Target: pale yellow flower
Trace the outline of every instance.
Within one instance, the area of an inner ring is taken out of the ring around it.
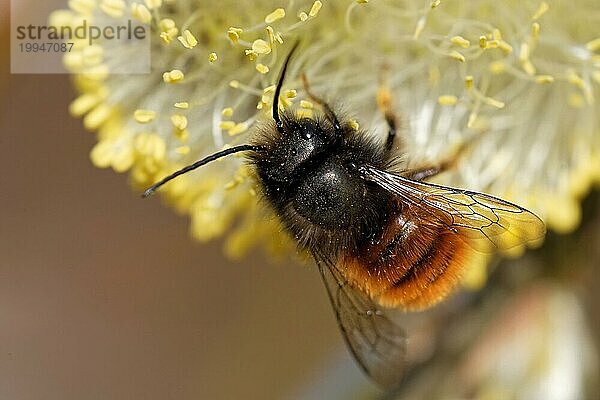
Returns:
[[[65,63],[73,72],[80,95],[71,105],[72,114],[82,118],[86,128],[98,132],[98,143],[91,152],[93,164],[120,172],[129,171],[136,191],[177,169],[226,146],[247,142],[257,119],[269,117],[275,85],[283,58],[295,40],[300,40],[300,50],[294,57],[281,101],[288,106],[294,105],[302,115],[313,116],[314,110],[298,80],[299,72],[306,72],[314,90],[348,112],[354,122],[378,136],[387,132],[375,99],[384,66],[398,113],[402,116],[409,163],[440,160],[465,143],[468,149],[457,169],[435,181],[504,197],[538,213],[554,231],[569,232],[580,224],[580,200],[600,178],[600,17],[595,0],[559,1],[455,1],[297,1],[285,3],[224,1],[214,2],[195,0],[138,1],[72,0],[68,11],[55,12],[51,20],[56,24],[75,23],[82,18],[122,21],[133,18],[149,25],[152,33],[152,72],[147,75],[111,75],[111,68],[117,61],[135,63],[145,50],[133,41],[127,48],[112,46],[110,41],[66,56]],[[275,249],[287,241],[276,224],[257,203],[251,175],[238,157],[230,157],[182,177],[160,189],[168,204],[191,217],[192,236],[204,241],[228,233],[227,252],[237,257],[262,237]]]

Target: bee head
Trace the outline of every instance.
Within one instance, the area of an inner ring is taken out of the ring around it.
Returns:
[[[263,129],[264,134],[258,140],[267,150],[256,156],[269,179],[280,182],[289,181],[290,177],[301,171],[305,167],[316,161],[323,155],[330,152],[331,148],[337,145],[338,138],[330,123],[324,119],[299,118],[289,112],[280,116],[281,125],[279,129],[275,129],[271,124]]]

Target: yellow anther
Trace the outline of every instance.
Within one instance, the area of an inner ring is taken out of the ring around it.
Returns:
[[[594,52],[600,50],[600,37],[595,39],[594,39],[586,43],[586,47],[589,51]]]
[[[264,105],[269,105],[272,99],[272,96],[266,95],[262,95],[261,98],[261,103],[266,104]]]
[[[178,102],[174,104],[174,107],[180,109],[189,109],[189,103],[187,102]]]
[[[546,84],[554,82],[555,78],[553,76],[549,75],[539,75],[535,77],[535,79],[536,83],[541,84]]]
[[[100,9],[106,14],[114,18],[119,18],[123,16],[126,5],[123,0],[103,0],[100,4]]]
[[[133,17],[139,21],[145,24],[149,24],[150,23],[152,19],[152,15],[147,7],[144,5],[136,3],[132,3],[131,6],[130,10]]]
[[[283,44],[283,36],[281,36],[281,32],[277,32],[276,34],[275,32],[275,42],[276,40],[279,44]]]
[[[197,39],[195,37],[189,30],[185,30],[182,35],[178,37],[178,39],[183,46],[188,49],[191,49],[195,47],[198,43]]]
[[[83,121],[84,127],[89,130],[94,130],[101,126],[105,122],[112,116],[113,110],[110,106],[104,103],[101,103],[90,111],[84,118]]]
[[[571,233],[580,224],[582,216],[581,206],[578,199],[564,195],[553,197],[547,201],[546,208],[547,209],[546,222],[555,231],[562,234]]]
[[[534,22],[531,26],[531,36],[535,39],[537,39],[539,37],[540,29],[540,25],[538,22]]]
[[[141,133],[136,136],[133,142],[134,147],[138,153],[142,154],[155,160],[160,160],[164,158],[166,151],[166,146],[165,142],[163,138],[153,133]]]
[[[312,102],[305,100],[301,100],[300,103],[300,107],[303,108],[308,109],[312,109],[314,106]]]
[[[233,121],[221,121],[219,124],[219,128],[225,130],[229,130],[235,127],[236,123]]]
[[[519,60],[522,62],[529,59],[530,55],[530,47],[528,43],[522,43],[520,49],[519,56]]]
[[[370,1],[368,0],[357,0],[355,1],[359,4],[366,4]]]
[[[520,62],[523,69],[527,74],[531,76],[535,75],[536,70],[535,68],[529,59],[530,55],[530,48],[528,43],[522,43],[520,48],[519,57]]]
[[[509,54],[513,52],[513,48],[510,44],[503,40],[500,40],[498,43],[498,47],[507,54]]]
[[[80,117],[89,112],[92,108],[96,106],[103,100],[104,96],[99,94],[93,93],[86,93],[76,98],[69,106],[69,111],[71,115],[76,117]]]
[[[479,115],[475,112],[471,112],[468,118],[467,125],[468,128],[472,128],[475,124],[477,120],[478,116]]]
[[[174,127],[180,130],[184,130],[187,128],[188,122],[188,118],[183,115],[179,114],[175,114],[171,116],[171,121]]]
[[[592,104],[594,100],[593,92],[589,86],[584,80],[584,79],[577,74],[574,70],[570,69],[567,72],[567,76],[568,82],[574,85],[578,88],[582,90],[586,101],[590,104]]]
[[[322,7],[322,2],[318,0],[316,0],[313,4],[309,12],[309,16],[311,17],[315,17],[319,12]]]
[[[487,49],[491,49],[498,48],[499,46],[499,41],[494,39],[490,40],[487,40],[485,47]]]
[[[480,48],[485,49],[487,46],[487,37],[482,35],[479,38],[479,44]]]
[[[94,10],[98,3],[94,0],[69,0],[68,5],[70,9],[78,13],[84,15],[90,15]]]
[[[470,45],[470,41],[461,36],[455,36],[450,39],[453,44],[459,46],[463,48],[468,48]]]
[[[441,0],[432,0],[430,4],[430,8],[433,9],[437,7],[438,7],[441,2]]]
[[[280,19],[285,17],[285,10],[282,8],[278,8],[269,14],[265,17],[265,23],[269,24]]]
[[[253,42],[252,47],[252,51],[257,54],[269,54],[271,51],[271,46],[265,41],[261,39],[258,39]]]
[[[150,9],[155,9],[161,7],[162,3],[162,0],[144,0],[145,3],[149,10]]]
[[[59,28],[63,26],[75,25],[73,24],[75,17],[71,10],[61,9],[63,10],[56,10],[52,12],[49,16],[48,21],[49,26],[53,26],[54,27]]]
[[[502,61],[495,61],[489,64],[489,69],[491,73],[496,74],[500,74],[506,71],[506,66],[504,62]]]
[[[185,146],[180,146],[175,149],[176,152],[181,155],[186,155],[190,153],[190,148],[191,147],[183,145]]]
[[[230,27],[227,32],[228,37],[233,43],[237,43],[243,31],[242,29],[234,27]]]
[[[164,18],[159,23],[159,27],[161,31],[160,37],[164,44],[168,44],[176,37],[179,31],[175,24],[173,20],[168,18]]]
[[[484,97],[483,100],[485,103],[496,108],[501,109],[505,107],[505,103],[501,101],[494,99],[490,97]]]
[[[465,78],[465,88],[468,90],[472,89],[474,85],[474,79],[472,75],[467,75]]]
[[[82,60],[85,66],[93,66],[102,63],[104,54],[104,50],[101,46],[93,44],[82,49]]]
[[[245,51],[245,55],[247,56],[250,61],[255,61],[258,55],[254,50],[250,49],[246,49]]]
[[[95,66],[86,68],[82,73],[82,77],[90,80],[97,81],[102,81],[106,79],[110,72],[109,66],[103,64]]]
[[[590,184],[594,177],[598,172],[600,165],[594,165],[593,155],[591,160],[586,160],[587,162],[580,162],[575,166],[570,168],[574,168],[569,175],[569,192],[576,198],[583,198],[588,192],[590,188]]]
[[[174,70],[167,72],[163,73],[163,81],[166,83],[176,83],[182,81],[184,78],[184,74],[181,70],[175,69]]]
[[[308,18],[308,16],[306,12],[301,12],[298,14],[298,18],[303,22],[307,20]]]
[[[237,80],[233,80],[229,82],[229,86],[233,88],[239,88],[240,84],[241,83]]]
[[[257,71],[262,74],[265,74],[269,72],[269,67],[261,63],[258,63],[255,68],[256,68]]]
[[[166,31],[168,30],[176,27],[175,21],[169,18],[164,18],[166,19],[161,19],[159,22],[159,27],[162,31]]]
[[[265,29],[267,33],[269,39],[269,43],[273,44],[275,41],[275,34],[273,29],[271,26],[267,26]]]
[[[186,128],[186,130],[181,130],[175,129],[174,128],[173,133],[180,141],[184,143],[187,142],[187,141],[189,137],[189,132]]]
[[[217,61],[218,60],[218,56],[217,53],[213,52],[211,52],[208,56],[208,61],[211,63],[213,63]]]
[[[290,107],[293,103],[292,102],[289,98],[280,96],[279,100],[280,100],[279,106],[280,104],[280,109],[283,110],[286,108]]]
[[[149,110],[139,109],[134,111],[134,119],[139,123],[148,123],[154,120],[156,116],[156,112]]]
[[[456,60],[460,62],[465,62],[466,59],[465,58],[460,52],[454,50],[450,52],[449,56]]]
[[[145,124],[152,121],[156,118],[156,112],[151,110],[142,110],[140,109],[135,111],[133,114],[133,118],[138,122],[141,124]]]
[[[302,108],[296,111],[296,116],[299,118],[307,118],[312,119],[314,115],[314,113],[312,109]]]
[[[235,126],[229,129],[228,132],[230,136],[234,136],[242,133],[248,130],[248,124],[245,122],[240,122],[242,123],[235,124]]]
[[[441,105],[447,106],[451,106],[457,104],[458,100],[457,96],[451,95],[442,95],[438,97],[438,103]]]
[[[73,70],[80,70],[82,69],[84,65],[82,52],[78,51],[73,51],[65,54],[64,59],[63,57],[63,62],[68,69]]]
[[[289,99],[294,98],[297,96],[297,91],[294,89],[289,89],[291,90],[287,90],[284,94],[284,97]]]
[[[350,119],[348,123],[348,124],[353,131],[358,131],[360,128],[360,126],[358,122],[354,119]]]
[[[112,149],[112,142],[105,140],[104,141],[100,141],[95,145],[90,154],[90,158],[92,162],[96,167],[101,168],[105,168],[109,167],[111,163]]]
[[[500,30],[496,28],[492,31],[492,37],[493,39],[498,41],[502,40],[502,35]]]
[[[278,31],[275,35],[275,41],[276,41],[281,44],[283,44],[283,38],[281,33],[279,32]]]
[[[229,107],[222,109],[221,115],[225,117],[231,117],[234,113],[234,112],[233,108]]]
[[[531,62],[530,60],[524,60],[526,61],[522,62],[522,67],[525,72],[529,75],[531,76],[535,75],[536,71],[537,71],[535,67]]]

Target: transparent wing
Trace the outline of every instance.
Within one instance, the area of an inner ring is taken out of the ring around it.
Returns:
[[[407,340],[404,330],[393,322],[364,294],[350,285],[331,262],[325,258],[314,256],[324,282],[341,331],[350,350],[362,368],[376,383],[386,388],[392,388],[399,385],[405,368],[405,357]]]
[[[364,166],[360,168],[366,179],[399,196],[402,201],[416,207],[419,211],[419,218],[425,222],[429,219],[438,223],[442,221],[447,227],[466,239],[467,243],[476,249],[483,250],[489,247],[489,243],[502,250],[508,250],[515,247],[529,244],[534,245],[542,240],[546,232],[545,225],[541,219],[531,212],[519,206],[495,197],[480,193],[411,180],[400,175],[388,172],[369,166]]]

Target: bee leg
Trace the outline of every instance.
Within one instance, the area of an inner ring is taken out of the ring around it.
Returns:
[[[404,171],[401,175],[407,178],[418,181],[424,180],[431,177],[448,170],[456,167],[462,154],[463,154],[466,147],[465,145],[461,145],[458,149],[452,156],[445,159],[438,163],[434,164],[423,165],[415,168]]]
[[[333,125],[336,132],[341,133],[341,126],[337,117],[330,107],[325,101],[313,94],[310,88],[306,75],[302,72],[301,77],[305,92],[312,101],[316,103],[321,107],[322,107],[327,117]]]
[[[399,125],[400,119],[393,110],[393,98],[387,80],[388,71],[389,67],[384,65],[382,69],[376,100],[378,106],[381,111],[388,126],[388,133],[385,145],[386,152],[390,152],[392,150],[397,134],[397,130]]]
[[[382,112],[386,122],[388,126],[388,133],[385,146],[388,153],[392,148],[397,134],[398,118],[395,114],[392,109],[392,98],[391,93],[387,87],[381,86],[377,94],[377,102],[378,106]]]

